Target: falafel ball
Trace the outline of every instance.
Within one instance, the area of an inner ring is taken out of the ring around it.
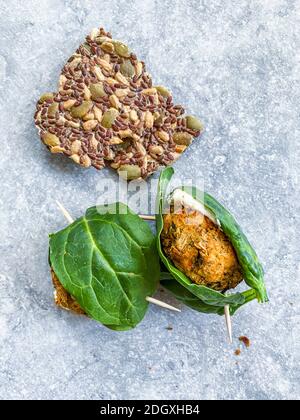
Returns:
[[[166,256],[172,261],[174,265],[195,283],[201,285],[206,286],[217,291],[225,292],[227,290],[235,288],[243,279],[241,269],[234,249],[231,243],[222,230],[210,219],[194,209],[184,208],[178,212],[174,212],[164,215],[164,227],[161,236],[163,249]]]
[[[60,282],[58,278],[52,269],[51,270],[51,274],[52,280],[54,287],[54,296],[56,305],[64,309],[69,310],[75,313],[84,315],[85,313],[84,311],[71,295],[66,291]]]

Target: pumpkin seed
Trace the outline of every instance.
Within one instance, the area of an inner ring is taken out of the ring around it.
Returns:
[[[122,178],[126,180],[131,180],[136,179],[141,177],[141,168],[137,165],[121,165],[118,170],[118,172],[121,177]]]
[[[168,97],[172,95],[171,94],[168,89],[163,86],[157,86],[155,87],[158,92],[164,97]]]
[[[196,131],[202,131],[203,129],[203,125],[200,120],[193,116],[188,116],[186,117],[187,127],[190,129]]]
[[[125,60],[120,66],[120,72],[126,77],[133,77],[135,74],[135,69],[130,60]]]
[[[102,83],[97,83],[95,84],[91,84],[89,87],[91,94],[92,99],[96,100],[101,98],[107,95],[105,91]]]
[[[53,93],[48,92],[46,93],[45,93],[40,97],[39,102],[42,103],[46,101],[47,100],[53,99],[54,97]]]
[[[158,125],[163,123],[164,117],[164,113],[161,112],[161,113],[156,112],[154,115],[155,126],[156,125]]]
[[[81,118],[86,114],[88,113],[93,104],[91,101],[83,101],[82,104],[76,107],[73,107],[71,110],[71,115],[75,118]]]
[[[187,146],[191,144],[192,143],[193,137],[192,135],[186,132],[177,132],[173,134],[173,138],[174,142],[178,145],[183,145]]]
[[[129,146],[131,146],[132,139],[130,138],[124,138],[121,143],[115,145],[115,149],[118,151],[122,150],[126,150]]]
[[[111,40],[111,39],[105,36],[99,36],[95,38],[95,42],[98,44],[101,44],[105,42],[110,42]]]
[[[42,137],[44,144],[51,147],[56,146],[58,146],[60,143],[59,138],[55,135],[51,133],[47,132],[43,134]]]
[[[109,53],[113,53],[115,48],[114,47],[113,43],[105,41],[101,45],[101,49],[104,51]]]
[[[118,112],[115,108],[110,108],[104,113],[102,118],[101,125],[106,128],[111,128],[113,124],[119,113]]]
[[[59,109],[59,107],[58,103],[55,102],[51,104],[48,109],[48,116],[53,117],[55,116]]]
[[[118,55],[125,58],[129,58],[131,54],[129,49],[128,46],[123,43],[119,41],[113,41],[114,45],[115,51]]]

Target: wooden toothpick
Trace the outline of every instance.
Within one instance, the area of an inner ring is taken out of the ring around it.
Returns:
[[[71,224],[75,221],[74,220],[71,216],[70,214],[60,202],[56,200],[56,203],[58,207],[69,223]]]
[[[229,340],[231,345],[233,343],[232,332],[232,325],[230,313],[230,307],[229,305],[225,305],[224,310],[226,324]]]
[[[152,297],[146,297],[146,300],[150,303],[152,303],[164,308],[172,310],[177,312],[181,312],[181,310],[170,305],[164,302],[159,300]]]
[[[146,297],[146,299],[148,302],[167,309],[178,312],[181,312],[181,310],[175,307],[157,299],[155,299],[151,297]],[[66,209],[60,202],[56,200],[56,203],[59,209],[69,223],[73,223],[75,221],[74,220],[70,214]],[[152,220],[155,220],[155,218],[153,215],[154,219],[150,219]],[[148,216],[151,217],[153,217],[152,216]]]
[[[153,221],[157,220],[156,219],[155,216],[149,215],[140,215],[138,216],[144,220]]]

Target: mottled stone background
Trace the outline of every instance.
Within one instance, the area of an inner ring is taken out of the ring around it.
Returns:
[[[127,399],[157,398],[226,399],[299,399],[300,306],[299,261],[299,164],[300,0],[166,0],[162,1],[96,0],[0,0],[0,122],[1,129],[0,306],[0,398]],[[117,179],[110,171],[83,170],[62,157],[52,156],[39,141],[32,119],[36,101],[42,92],[55,89],[59,72],[64,62],[91,28],[101,25],[111,31],[115,37],[126,41],[146,62],[156,82],[170,87],[177,102],[185,104],[188,110],[202,118],[207,131],[176,164],[176,172],[204,179],[206,189],[224,202],[232,211],[246,231],[264,263],[271,303],[263,307],[253,302],[238,313],[234,319],[235,344],[231,347],[227,342],[222,317],[201,315],[184,307],[180,315],[151,306],[145,319],[135,330],[125,333],[112,332],[90,320],[71,315],[54,307],[47,259],[48,233],[62,228],[66,223],[57,210],[54,199],[62,200],[73,215],[78,216],[97,201],[99,186],[107,176]],[[238,338],[243,333],[251,339],[252,346],[238,357],[233,352],[239,347]]]

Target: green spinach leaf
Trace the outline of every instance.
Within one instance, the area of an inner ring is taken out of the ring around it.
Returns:
[[[155,238],[146,222],[142,220],[126,206],[122,202],[103,207],[93,207],[87,210],[85,216],[80,218],[63,230],[50,236],[50,263],[55,273],[65,289],[71,294],[90,317],[115,330],[127,330],[136,326],[143,318],[146,312],[148,304],[145,298],[152,295],[156,290],[159,279],[160,268],[158,256],[155,245]],[[117,214],[111,214],[115,210]]]
[[[186,305],[199,312],[210,314],[224,315],[224,308],[216,305],[208,304],[204,302],[195,295],[189,291],[186,287],[181,286],[179,282],[173,279],[165,279],[161,281],[161,285],[167,289],[180,301]],[[241,293],[244,298],[243,303],[239,304],[232,303],[230,306],[230,312],[233,316],[237,310],[242,306],[256,298],[256,293],[252,288],[246,291]]]

